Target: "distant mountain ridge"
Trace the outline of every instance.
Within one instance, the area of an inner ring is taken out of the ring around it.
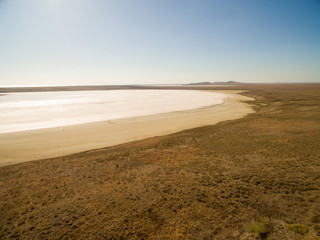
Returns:
[[[194,83],[184,84],[187,85],[237,85],[242,84],[241,82],[233,81],[228,81],[226,82],[200,82]]]

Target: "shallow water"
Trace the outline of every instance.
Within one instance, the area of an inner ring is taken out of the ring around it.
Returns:
[[[119,119],[131,117],[148,115],[178,111],[189,110],[212,105],[222,104],[227,94],[200,91],[182,90],[111,90],[109,91],[85,91],[61,92],[14,93],[0,96],[0,133],[4,133],[71,125]]]

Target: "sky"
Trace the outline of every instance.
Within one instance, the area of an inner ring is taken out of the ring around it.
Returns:
[[[0,85],[96,85],[139,84],[177,84],[208,81],[212,82],[223,81],[258,82],[320,82],[320,0],[0,0]]]

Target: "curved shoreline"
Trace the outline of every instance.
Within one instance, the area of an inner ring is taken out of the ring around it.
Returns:
[[[122,119],[111,121],[98,122],[78,125],[26,131],[22,132],[6,133],[0,135],[0,166],[4,166],[22,162],[62,156],[116,145],[137,140],[141,140],[146,138],[170,134],[184,130],[207,125],[212,125],[222,121],[237,119],[243,117],[248,114],[254,112],[250,106],[242,101],[255,100],[238,94],[243,91],[233,90],[216,90],[213,92],[219,92],[228,94],[232,96],[225,99],[223,104],[200,108],[191,110],[174,112],[145,116]]]

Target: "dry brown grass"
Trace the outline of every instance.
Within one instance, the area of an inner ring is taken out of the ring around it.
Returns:
[[[253,103],[257,112],[241,119],[181,132],[173,135],[145,140],[105,149],[52,159],[30,162],[0,168],[0,239],[214,239],[254,239],[256,235],[250,232],[250,224],[260,218],[269,218],[268,239],[317,239],[319,227],[313,216],[320,213],[320,185],[319,181],[320,163],[320,86],[313,87],[295,85],[263,87],[259,86],[247,86],[247,95],[258,99]],[[288,224],[303,224],[310,230],[302,236],[287,229]]]

